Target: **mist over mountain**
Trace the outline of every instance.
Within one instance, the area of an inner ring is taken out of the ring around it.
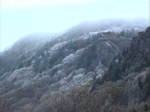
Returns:
[[[74,27],[67,31],[64,35],[70,37],[74,38],[90,32],[100,31],[107,32],[109,31],[114,32],[121,32],[123,30],[127,31],[128,30],[132,30],[141,31],[145,30],[145,28],[149,26],[149,20],[145,19],[135,18],[137,19],[117,19],[113,18],[115,19],[105,19],[89,21],[83,22],[80,24]],[[135,35],[129,35],[132,37]]]
[[[149,52],[150,45],[149,44],[149,28],[147,28],[149,24],[147,20],[140,19],[130,20],[113,20],[107,19],[105,20],[89,21],[81,23],[62,34],[55,34],[51,35],[47,34],[35,34],[26,36],[15,43],[8,49],[0,53],[0,103],[2,107],[0,111],[5,112],[15,111],[20,112],[84,112],[82,111],[91,112],[106,112],[110,110],[122,112],[132,111],[130,112],[139,111],[148,111],[150,107],[149,98],[149,72],[150,61]],[[128,107],[132,103],[133,107]],[[139,108],[135,108],[138,104]],[[129,87],[130,83],[133,86]]]

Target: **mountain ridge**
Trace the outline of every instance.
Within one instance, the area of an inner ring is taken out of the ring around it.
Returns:
[[[31,51],[29,54],[22,55],[22,51],[18,50],[16,54],[12,52],[7,51],[0,55],[0,97],[5,104],[7,104],[9,111],[15,111],[15,110],[20,112],[25,111],[30,108],[34,112],[50,112],[44,109],[51,107],[50,98],[58,94],[60,95],[59,101],[61,102],[61,95],[66,98],[65,96],[70,94],[71,91],[77,92],[82,93],[86,92],[84,96],[86,97],[84,101],[95,98],[99,94],[95,95],[97,92],[103,94],[106,92],[106,96],[103,98],[108,102],[107,106],[103,101],[102,109],[106,109],[108,104],[112,108],[109,102],[114,104],[118,104],[118,100],[125,101],[124,105],[128,104],[128,100],[118,99],[116,102],[115,98],[115,94],[112,88],[115,87],[115,89],[118,93],[118,98],[120,98],[123,93],[130,96],[129,94],[125,93],[127,86],[120,86],[126,84],[125,80],[128,79],[128,74],[132,74],[131,77],[133,81],[138,82],[138,77],[142,76],[148,77],[147,72],[144,68],[149,66],[149,61],[146,60],[149,59],[149,43],[149,28],[147,28],[146,32],[141,32],[135,35],[134,33],[135,37],[128,37],[122,32],[113,32],[109,31],[105,32],[98,31],[94,32],[90,32],[82,35],[75,38],[65,37],[64,35],[60,36],[56,39],[50,41],[45,44],[35,51],[33,55]],[[133,72],[142,66],[138,66],[133,70],[130,69],[137,64],[135,64],[139,59],[143,59],[136,65],[145,64],[141,70],[139,74]],[[95,87],[96,86],[102,89],[95,89],[89,94],[89,89],[93,82]],[[147,83],[144,78],[139,79],[143,82],[146,92],[150,90],[147,89],[148,80]],[[138,96],[141,102],[145,97],[145,93],[144,91],[141,97]],[[102,79],[103,84],[99,86],[95,84]],[[129,68],[124,68],[124,62],[128,65],[130,60],[130,66],[126,66]],[[73,104],[72,100],[64,99],[65,101],[69,101],[72,103],[66,103],[71,105]],[[53,105],[51,111],[58,110]],[[46,107],[42,110],[41,101]],[[139,54],[135,60],[131,61],[137,54]],[[97,100],[94,100],[89,103],[97,103]],[[136,82],[135,88],[139,88],[138,84]],[[112,96],[108,94],[110,90]],[[119,66],[120,61],[123,65]],[[52,103],[60,103],[55,101]],[[133,54],[133,57],[129,56]],[[116,83],[112,82],[116,80]],[[127,83],[132,83],[132,81]],[[82,89],[85,87],[87,89]],[[84,106],[91,107],[86,105]],[[72,109],[72,106],[69,108]],[[141,90],[137,90],[140,92]],[[129,93],[132,91],[128,91]],[[63,103],[59,104],[62,105]],[[86,95],[90,97],[85,96]]]

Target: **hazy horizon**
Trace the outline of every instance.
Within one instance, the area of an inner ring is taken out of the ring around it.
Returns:
[[[54,1],[48,0],[37,1],[31,0],[2,0],[1,3],[1,15],[0,13],[1,21],[1,26],[0,47],[0,51],[2,51],[12,44],[20,38],[25,36],[26,35],[34,33],[50,33],[61,32],[67,30],[67,29],[84,21],[91,20],[110,18],[124,18],[128,19],[139,18],[149,19],[149,0],[132,0],[132,2],[129,0],[123,1],[125,0],[79,0],[81,1],[75,0],[58,0]]]

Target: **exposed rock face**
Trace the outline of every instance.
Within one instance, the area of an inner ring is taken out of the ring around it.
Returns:
[[[142,70],[146,67],[150,66],[150,27],[148,27],[145,32],[139,32],[137,36],[132,39],[131,46],[128,48],[124,50],[123,50],[122,54],[115,57],[114,58],[109,67],[107,73],[106,71],[105,75],[104,75],[107,80],[117,80],[126,75],[133,72],[137,72]],[[116,63],[115,59],[119,61]]]

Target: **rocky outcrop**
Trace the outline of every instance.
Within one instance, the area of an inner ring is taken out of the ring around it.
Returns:
[[[128,48],[123,50],[122,54],[120,55],[115,56],[109,67],[107,72],[105,73],[104,77],[108,80],[112,80],[114,81],[120,79],[120,78],[125,76],[129,74],[130,73],[134,72],[138,72],[142,70],[146,67],[150,66],[150,34],[150,27],[148,27],[145,32],[139,32],[137,36],[132,39],[131,46]]]

